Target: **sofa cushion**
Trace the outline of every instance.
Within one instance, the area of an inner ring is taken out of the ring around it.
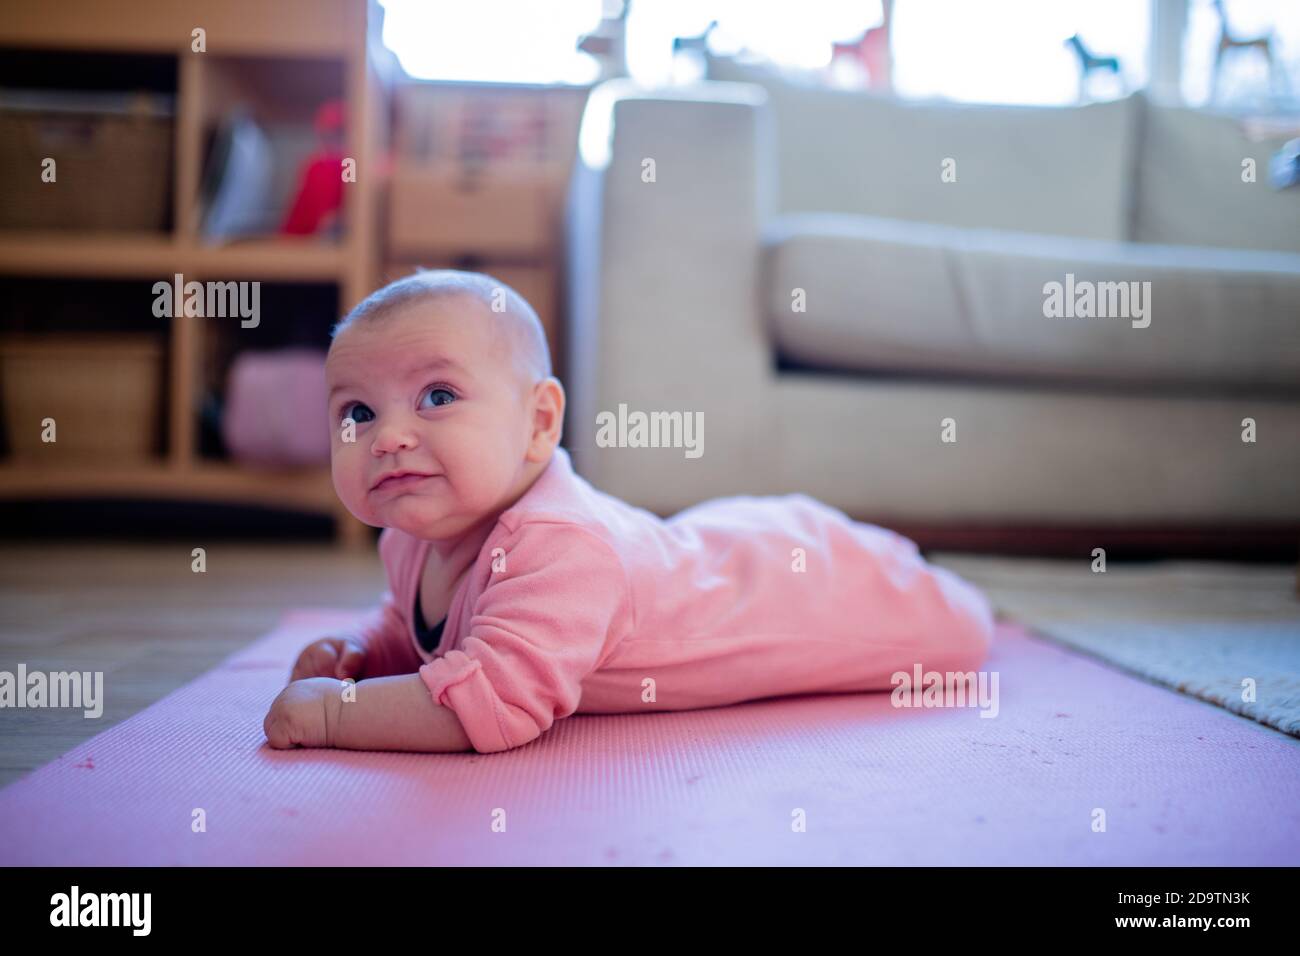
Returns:
[[[1107,242],[1039,235],[936,226],[864,217],[815,214],[780,217],[768,224],[763,239],[767,312],[778,353],[805,364],[855,370],[1035,377],[1086,382],[1187,385],[1228,389],[1261,388],[1300,391],[1300,338],[1294,326],[1300,311],[1300,254]],[[1050,282],[1060,284],[1056,313],[1048,316]],[[1079,316],[1090,283],[1093,316]],[[1133,294],[1124,316],[1121,293]]]
[[[715,60],[710,66],[711,79],[757,82],[767,90],[778,139],[779,181],[778,211],[854,213],[916,221],[1118,240],[1129,239],[1132,177],[1142,106],[1140,97],[1079,107],[984,106],[931,101],[910,101],[859,92],[829,89],[788,81],[769,71]],[[956,182],[941,181],[942,162],[955,159]]]
[[[1135,203],[1135,240],[1144,241],[1300,252],[1300,187],[1278,191],[1269,184],[1269,161],[1287,139],[1287,133],[1251,138],[1236,119],[1187,109],[1150,107],[1144,120]],[[1254,182],[1243,182],[1243,160],[1254,159]]]

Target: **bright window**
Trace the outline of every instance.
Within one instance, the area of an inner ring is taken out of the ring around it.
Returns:
[[[1079,91],[1079,61],[1065,40],[1076,33],[1093,56],[1118,58],[1121,76],[1096,70],[1086,91],[1090,98],[1115,98],[1148,83],[1153,0],[895,0],[892,44],[895,89],[902,96],[1019,104],[1067,104],[1075,101]],[[575,49],[577,37],[596,28],[605,6],[620,7],[616,0],[381,0],[386,10],[384,40],[412,76],[430,79],[546,83],[590,83],[599,76],[596,59]],[[730,54],[744,48],[783,67],[808,74],[826,70],[833,42],[851,40],[881,20],[881,0],[639,0],[632,4],[627,26],[626,58],[630,74],[643,84],[659,86],[692,77],[673,56],[673,38],[700,35],[713,19],[719,24],[709,42],[714,54]],[[1273,29],[1284,90],[1270,90],[1263,58],[1251,53],[1233,54],[1222,75],[1219,102],[1251,105],[1295,103],[1300,84],[1300,0],[1224,0],[1234,31],[1247,36]],[[1219,21],[1209,0],[1189,0],[1183,55],[1183,95],[1195,106],[1208,101]]]
[[[936,96],[959,101],[1028,104],[1065,104],[1077,101],[1079,76],[1078,56],[1064,44],[1075,33],[1094,57],[1117,57],[1122,73],[1122,85],[1112,76],[1097,72],[1089,81],[1088,93],[1096,98],[1115,97],[1147,84],[1151,12],[1148,0],[986,0],[977,3],[954,0],[899,0],[896,6],[893,39],[895,85],[900,95],[916,97]]]
[[[577,37],[593,29],[601,18],[601,0],[379,0],[384,8],[383,42],[395,54],[408,74],[421,79],[522,83],[590,83],[597,77],[598,67],[593,58],[576,50]]]

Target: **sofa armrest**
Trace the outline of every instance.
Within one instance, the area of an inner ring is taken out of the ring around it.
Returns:
[[[567,223],[569,323],[567,333],[569,409],[566,438],[579,471],[592,483],[635,504],[665,513],[714,495],[740,492],[736,476],[752,476],[754,493],[761,491],[764,458],[770,445],[766,409],[773,372],[773,348],[763,318],[759,277],[761,224],[774,208],[773,156],[763,90],[750,84],[710,83],[691,88],[648,91],[617,79],[594,89],[583,117],[579,155],[570,189]],[[596,443],[599,413],[618,415],[621,404],[630,412],[678,412],[703,415],[702,454],[688,458],[683,447],[601,447]]]

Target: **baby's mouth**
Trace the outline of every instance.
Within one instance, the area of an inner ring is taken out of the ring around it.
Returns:
[[[384,477],[371,488],[371,492],[398,490],[415,486],[424,481],[437,476],[429,474],[416,472],[403,472]]]

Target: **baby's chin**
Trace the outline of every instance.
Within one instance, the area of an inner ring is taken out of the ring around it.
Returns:
[[[460,509],[450,509],[423,496],[413,495],[404,495],[372,509],[381,527],[392,527],[418,538],[433,539],[452,537],[473,526],[477,520],[477,515],[463,513]]]
[[[408,491],[397,494],[390,493],[377,495],[361,486],[350,484],[345,495],[340,492],[339,497],[353,516],[367,525],[380,528],[395,527],[406,531],[409,526],[422,526],[445,519],[448,513],[447,500],[439,501],[429,494],[419,494]],[[340,489],[336,483],[336,494]]]

